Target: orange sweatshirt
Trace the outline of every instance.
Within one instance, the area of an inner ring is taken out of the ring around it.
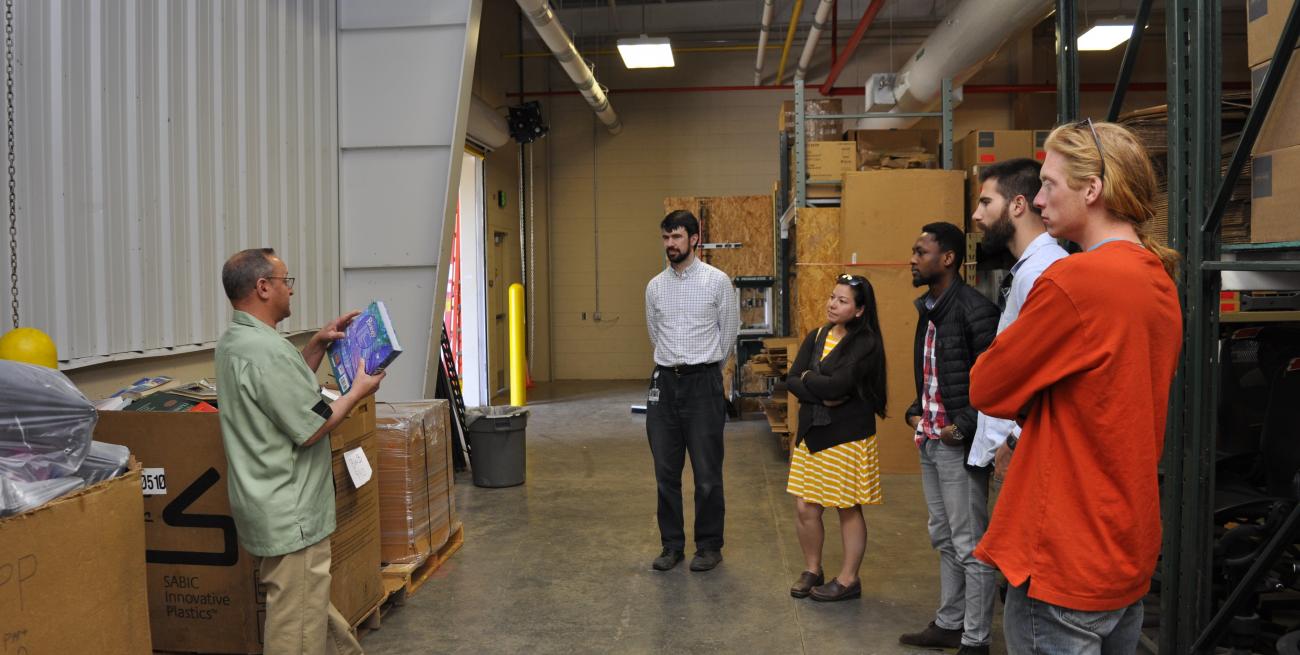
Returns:
[[[971,404],[990,416],[1022,419],[1023,431],[989,528],[974,555],[999,568],[1015,587],[1030,579],[1029,597],[1084,612],[1124,608],[1146,595],[1162,544],[1157,467],[1162,451],[1169,394],[1181,346],[1181,311],[1175,287],[1156,256],[1132,242],[1112,242],[1056,262],[1037,280],[1020,314],[977,361],[971,372]]]

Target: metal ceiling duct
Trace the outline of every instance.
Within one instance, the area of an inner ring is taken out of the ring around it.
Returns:
[[[1053,0],[966,0],[953,9],[896,74],[894,112],[910,112],[929,111],[939,103],[943,79],[952,77],[955,90],[986,64],[1011,37],[1031,28],[1049,15],[1054,6]],[[920,118],[874,118],[859,120],[858,129],[904,129],[914,125]]]
[[[622,129],[621,121],[613,109],[604,90],[597,82],[591,70],[554,14],[547,0],[516,0],[518,5],[596,114],[612,134],[619,134]]]

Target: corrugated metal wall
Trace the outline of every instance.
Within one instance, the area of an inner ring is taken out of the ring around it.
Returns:
[[[317,326],[337,314],[339,301],[335,0],[267,1],[213,0],[67,0],[16,4],[16,127],[22,323],[49,331],[72,366],[128,353],[214,342],[228,320],[229,308],[220,284],[220,267],[229,254],[244,247],[275,246],[297,278],[293,317],[280,326],[290,331]],[[8,309],[8,286],[0,294]]]

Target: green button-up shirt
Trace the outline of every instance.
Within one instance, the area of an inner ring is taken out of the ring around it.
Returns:
[[[293,345],[273,328],[245,312],[235,310],[232,321],[216,347],[216,367],[220,424],[227,458],[229,497],[241,545],[253,555],[267,557],[293,553],[328,537],[336,528],[335,503],[329,438],[324,438],[309,446],[302,446],[326,420],[313,409],[322,400],[317,379]]]

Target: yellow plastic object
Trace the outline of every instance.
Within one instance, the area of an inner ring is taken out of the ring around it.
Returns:
[[[524,288],[520,283],[511,284],[508,290],[508,299],[509,377],[510,405],[523,407],[526,403],[527,371],[526,361]]]
[[[15,361],[42,366],[57,370],[58,366],[57,350],[54,341],[47,335],[38,329],[24,327],[14,329],[0,336],[0,359]]]

